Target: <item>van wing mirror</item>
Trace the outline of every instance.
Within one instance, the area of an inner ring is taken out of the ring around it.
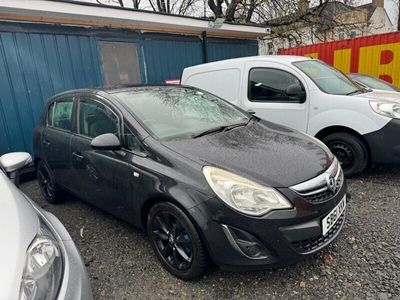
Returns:
[[[120,141],[117,136],[111,133],[107,133],[98,136],[93,139],[91,143],[91,147],[96,150],[114,150],[114,151],[122,149],[122,145]]]
[[[5,154],[0,157],[0,167],[5,171],[7,175],[13,183],[17,186],[19,186],[19,176],[20,170],[32,163],[32,158],[30,154],[25,152],[15,152],[11,153]]]
[[[285,91],[286,95],[292,98],[295,98],[303,101],[305,94],[304,90],[302,86],[298,84],[292,84],[287,87]]]

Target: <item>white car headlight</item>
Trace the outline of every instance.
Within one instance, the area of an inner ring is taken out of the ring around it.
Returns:
[[[371,108],[377,113],[384,116],[392,118],[400,119],[400,104],[394,102],[382,101],[378,101],[372,100],[370,101],[369,101]]]
[[[261,216],[272,210],[281,209],[287,209],[292,207],[292,204],[282,195],[275,189],[270,187],[265,187],[252,181],[237,175],[221,169],[209,166],[205,166],[203,169],[203,173],[209,185],[221,200],[234,209],[242,213],[253,216]]]
[[[19,300],[55,299],[61,282],[62,270],[62,259],[60,250],[56,239],[50,230],[41,219],[39,232],[28,248],[26,258],[25,265],[21,282],[20,293]]]

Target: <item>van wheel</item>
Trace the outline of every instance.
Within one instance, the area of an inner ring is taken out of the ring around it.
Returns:
[[[46,201],[47,201],[52,204],[54,204],[60,201],[61,199],[61,195],[62,191],[61,190],[58,186],[55,180],[53,173],[44,161],[40,161],[37,166],[37,177],[41,192]]]
[[[328,135],[321,140],[329,147],[332,152],[338,159],[340,162],[345,175],[348,176],[352,176],[362,172],[367,167],[368,161],[368,150],[364,142],[358,137],[352,134],[344,132],[339,132]]]
[[[158,258],[166,270],[177,277],[184,280],[190,280],[198,278],[206,271],[207,263],[207,255],[204,246],[196,229],[190,220],[181,209],[169,202],[161,202],[155,204],[151,209],[148,215],[147,226],[147,230],[151,245]]]

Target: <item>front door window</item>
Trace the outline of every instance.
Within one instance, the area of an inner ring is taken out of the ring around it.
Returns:
[[[248,96],[250,101],[255,102],[293,102],[298,103],[300,99],[288,96],[286,92],[287,88],[292,85],[297,85],[302,87],[302,84],[297,77],[288,72],[282,70],[270,68],[254,68],[250,70],[249,79],[249,89]]]
[[[98,102],[94,101],[81,101],[79,107],[79,134],[90,138],[94,138],[98,136],[106,133],[110,133],[114,134],[118,136],[119,131],[118,128],[118,118],[109,108],[102,104]]]

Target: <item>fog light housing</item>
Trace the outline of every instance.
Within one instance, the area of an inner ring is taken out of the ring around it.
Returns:
[[[234,249],[242,255],[248,258],[253,259],[267,259],[270,255],[269,251],[266,248],[256,237],[249,233],[243,230],[226,225],[222,224],[223,230],[229,242]]]

